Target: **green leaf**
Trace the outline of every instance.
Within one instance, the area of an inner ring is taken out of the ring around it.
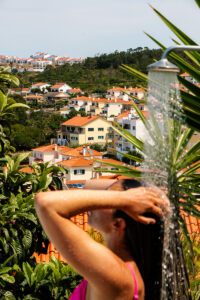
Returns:
[[[152,6],[150,4],[150,6],[154,11],[161,19],[171,30],[184,44],[189,45],[199,45],[195,42],[182,31],[177,27],[173,24],[166,18],[157,10]]]
[[[121,69],[126,71],[128,73],[132,75],[134,75],[139,79],[145,82],[147,82],[148,78],[148,76],[137,70],[130,67],[126,65],[123,65],[119,67],[121,68]]]
[[[12,292],[8,291],[7,290],[4,294],[4,300],[16,300],[16,299]]]
[[[180,82],[190,91],[195,95],[198,97],[200,97],[200,88],[198,86],[183,78],[182,76],[178,75],[178,78],[179,82]]]
[[[200,0],[195,0],[196,3],[199,7],[200,9]]]
[[[7,98],[0,89],[0,114],[2,112],[4,108],[7,104]]]
[[[2,274],[1,276],[0,274],[0,278],[7,282],[11,283],[11,284],[15,282],[15,278],[14,277],[7,274]]]
[[[25,277],[29,286],[31,286],[31,276],[33,272],[33,271],[31,267],[28,262],[23,262],[22,268],[24,272]]]
[[[26,250],[30,248],[32,244],[32,234],[30,230],[26,229],[25,229],[23,238],[22,239],[23,244],[25,249]]]
[[[13,268],[9,267],[0,267],[0,275],[5,274],[3,273],[7,273]]]
[[[139,157],[140,156],[135,156],[122,152],[119,151],[113,148],[109,148],[106,150],[111,151],[113,151],[118,153],[123,156],[128,158],[133,161],[135,161],[141,163],[143,162],[143,158]]]
[[[18,108],[27,108],[28,110],[29,106],[28,105],[21,103],[16,103],[5,107],[5,110],[3,111],[7,111],[11,109]]]

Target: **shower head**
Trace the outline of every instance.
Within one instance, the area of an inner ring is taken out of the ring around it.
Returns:
[[[161,60],[148,66],[147,69],[150,71],[163,71],[176,72],[178,73],[180,71],[178,67],[170,62],[169,61],[167,58],[167,57],[171,51],[200,51],[200,46],[194,45],[179,45],[175,46],[172,46],[168,48],[164,51],[162,55]]]
[[[162,59],[152,64],[147,67],[148,71],[159,71],[172,72],[176,72],[178,73],[180,71],[178,67],[170,62],[169,61],[167,58],[162,58]]]

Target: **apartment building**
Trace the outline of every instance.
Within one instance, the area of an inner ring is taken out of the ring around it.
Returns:
[[[112,99],[102,98],[88,97],[82,96],[80,97],[72,98],[69,104],[69,109],[75,108],[78,111],[83,111],[87,113],[88,114],[90,113],[108,118],[112,116],[116,116],[116,117],[124,111],[126,110],[130,110],[132,106],[132,102],[130,101],[126,101],[119,99]],[[142,104],[139,106],[143,106]]]
[[[128,87],[130,88],[123,87],[125,88],[118,87],[114,87],[110,89],[107,92],[106,98],[110,99],[114,99],[117,98],[126,101],[130,101],[132,99],[131,96],[137,97],[139,99],[143,99],[144,97],[144,90],[142,88],[138,88]]]
[[[149,142],[149,136],[142,121],[135,111],[131,110],[123,113],[116,118],[116,122],[124,129],[126,130],[134,136],[144,141],[144,142],[148,140]],[[121,136],[119,135],[115,132],[113,138],[113,147],[117,150],[121,152],[127,153],[130,151],[135,150],[135,147],[129,142]],[[141,112],[145,115],[144,116],[148,118],[148,111],[143,111]],[[117,158],[121,159],[121,155],[117,154]]]
[[[92,116],[82,117],[78,115],[77,116],[61,124],[61,131],[57,131],[57,140],[58,144],[63,144],[63,140],[68,144],[79,144],[81,145],[89,143],[96,143],[103,144],[112,142],[113,133],[112,132],[112,128],[110,128],[110,124],[100,116]]]

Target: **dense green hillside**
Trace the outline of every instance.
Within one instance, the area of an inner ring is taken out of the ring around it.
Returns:
[[[71,66],[68,64],[55,68],[49,65],[44,72],[36,75],[37,76],[29,76],[29,83],[42,81],[43,82],[49,82],[52,84],[56,82],[66,82],[73,87],[79,87],[85,91],[90,92],[103,92],[114,85],[127,86],[135,86],[139,85],[139,81],[136,79],[130,76],[120,69],[120,65],[125,64],[132,66],[137,69],[143,72],[146,72],[146,66],[156,60],[160,59],[161,55],[161,49],[155,49],[141,48],[129,49],[126,51],[120,52],[116,51],[110,54],[104,54],[94,57],[90,57],[86,59],[85,63],[81,64],[75,64]]]

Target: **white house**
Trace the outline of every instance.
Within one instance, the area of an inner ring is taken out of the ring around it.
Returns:
[[[143,141],[149,141],[150,143],[150,139],[147,131],[142,121],[134,110],[132,110],[124,113],[120,115],[116,119],[117,123],[126,130],[134,136]],[[134,145],[133,145],[121,136],[116,133],[114,135],[113,141],[113,145],[115,149],[121,152],[127,153],[130,151],[135,150],[135,149]],[[149,114],[148,111],[142,111],[142,112],[147,119]],[[121,155],[117,154],[117,158],[121,159]]]
[[[67,93],[68,89],[69,90],[73,88],[68,85],[69,84],[63,83],[57,83],[51,87],[51,91],[54,92],[62,92]]]
[[[137,97],[139,99],[143,99],[144,97],[144,89],[135,87],[137,88],[129,87],[130,88],[123,87],[125,88],[118,87],[114,87],[110,89],[107,92],[106,98],[114,99],[117,98],[121,99],[125,101],[127,101],[131,100],[131,96]]]
[[[43,91],[46,92],[48,91],[47,88],[48,87],[52,86],[51,85],[47,83],[39,82],[40,83],[36,83],[32,85],[30,89],[31,91],[35,89],[39,89],[42,93]]]
[[[32,156],[29,157],[29,165],[32,165],[33,162],[49,162],[51,166],[52,165],[56,163],[61,160],[62,160],[62,153],[67,151],[70,150],[71,150],[71,148],[64,146],[60,146],[56,144],[50,144],[52,145],[43,146],[36,148],[33,149]]]

